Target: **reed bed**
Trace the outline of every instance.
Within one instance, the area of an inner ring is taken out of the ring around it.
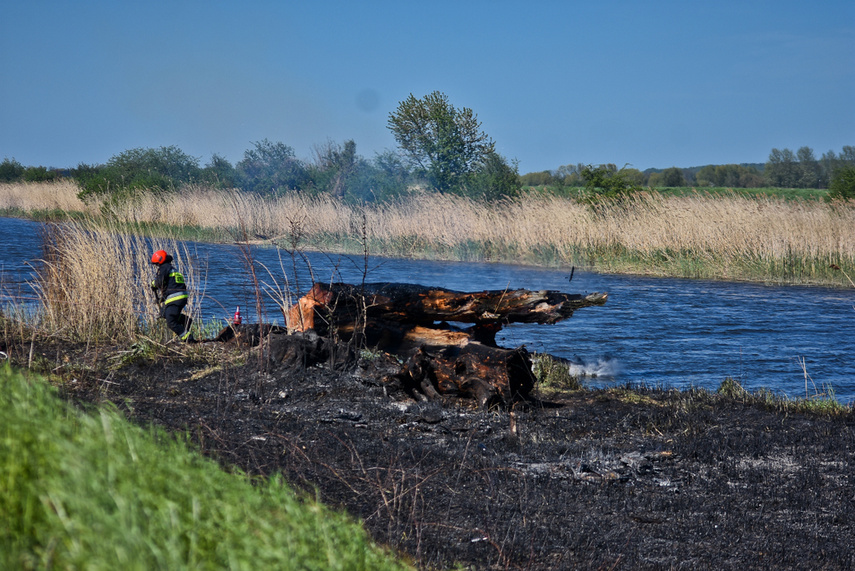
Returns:
[[[57,182],[47,183],[28,183],[24,182],[0,184],[0,211],[13,212],[55,212],[53,211],[97,213],[95,205],[87,205],[77,197],[79,188],[74,182],[67,180]]]
[[[274,198],[197,186],[169,195],[141,193],[132,200],[103,205],[85,205],[89,209],[96,208],[114,222],[140,228],[153,224],[168,228],[207,228],[231,239],[265,241],[285,247],[361,253],[366,249],[377,255],[476,261],[493,261],[554,266],[578,265],[601,271],[739,280],[850,285],[847,276],[855,275],[855,210],[852,203],[790,200],[769,196],[749,197],[734,193],[713,195],[698,193],[677,196],[645,192],[621,202],[606,202],[590,207],[568,198],[530,192],[517,199],[486,203],[460,196],[418,192],[394,201],[363,206],[344,203],[327,195],[288,194]],[[56,185],[56,194],[68,193],[68,185]],[[0,205],[5,188],[0,184]]]
[[[38,326],[67,338],[84,341],[126,340],[134,342],[141,334],[150,335],[157,327],[158,309],[149,288],[154,273],[149,263],[152,250],[165,249],[171,253],[188,282],[198,288],[203,281],[185,247],[176,240],[162,239],[147,241],[140,235],[123,232],[102,221],[88,220],[45,226],[43,239],[44,255],[34,287],[39,299]],[[197,313],[198,296],[192,296],[186,311]]]

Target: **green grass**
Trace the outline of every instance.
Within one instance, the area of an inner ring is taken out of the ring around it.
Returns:
[[[42,222],[59,222],[77,220],[85,220],[87,216],[84,212],[67,211],[59,209],[45,210],[26,210],[18,208],[0,208],[0,217],[18,218]]]
[[[734,194],[747,197],[777,197],[787,199],[818,200],[824,199],[829,191],[825,189],[810,189],[769,187],[753,188],[709,187],[697,187],[687,186],[685,187],[655,187],[649,189],[663,195],[680,196],[699,194],[707,194],[713,196]],[[561,187],[539,186],[534,188],[542,192],[549,192],[559,196],[578,198],[584,194],[585,189],[581,187]]]
[[[823,416],[830,416],[853,415],[855,411],[851,405],[846,405],[837,400],[832,389],[827,387],[823,392],[815,391],[814,395],[808,395],[804,398],[792,398],[775,394],[767,388],[763,388],[750,392],[743,388],[740,382],[728,376],[721,384],[716,392],[720,396],[747,404],[757,405],[772,410],[785,413],[808,413]]]
[[[0,371],[0,569],[170,569],[403,569],[408,568],[372,543],[363,529],[351,519],[298,494],[277,478],[252,482],[244,475],[224,472],[216,463],[187,448],[187,444],[157,429],[143,429],[128,422],[112,407],[82,413],[56,396],[55,390],[39,378],[28,378],[4,366]]]
[[[154,237],[166,237],[177,240],[216,243],[233,243],[238,235],[238,230],[201,227],[188,225],[180,226],[160,223],[142,222],[126,223],[114,222],[114,230],[118,232],[126,232],[130,234]]]
[[[827,189],[780,188],[772,187],[750,188],[710,187],[674,187],[672,188],[654,188],[653,190],[663,195],[683,196],[696,194],[707,194],[712,196],[733,195],[748,197],[776,197],[790,200],[799,199],[808,201],[824,199],[828,193]]]
[[[533,373],[541,388],[551,391],[577,391],[585,389],[578,377],[571,375],[568,366],[554,359],[549,354],[532,354]]]

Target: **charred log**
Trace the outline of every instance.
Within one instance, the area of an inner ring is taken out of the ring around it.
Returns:
[[[290,311],[288,327],[292,330],[316,329],[370,319],[429,326],[439,321],[479,324],[534,323],[553,324],[571,317],[575,310],[585,307],[604,304],[608,298],[606,293],[593,293],[586,296],[549,290],[491,290],[479,292],[461,292],[439,288],[430,288],[414,284],[402,284],[370,283],[357,286],[348,284],[336,283],[328,285],[317,283]]]
[[[478,343],[472,343],[459,347],[449,347],[433,353],[422,347],[415,351],[398,374],[404,386],[419,391],[429,400],[439,399],[440,395],[473,398],[480,407],[488,407],[495,404],[509,404],[515,401],[527,398],[534,385],[530,356],[525,348],[505,349],[484,346]]]
[[[329,285],[317,284],[290,309],[287,327],[289,335],[275,335],[271,343],[271,355],[278,362],[291,366],[299,364],[306,366],[322,362],[341,368],[356,361],[355,346],[393,355],[404,364],[386,377],[388,381],[402,387],[417,399],[436,400],[453,396],[471,398],[482,408],[526,399],[534,386],[530,355],[524,347],[509,349],[497,347],[495,335],[505,323],[553,324],[568,318],[579,308],[605,304],[608,295],[597,293],[584,296],[548,290],[493,290],[478,292],[462,292],[410,284],[365,284],[357,286],[335,282]],[[238,338],[252,335],[235,329]]]
[[[244,324],[224,327],[213,341],[233,343],[249,347],[258,346],[263,338],[267,344],[268,355],[272,362],[289,367],[308,367],[320,364],[326,364],[336,370],[346,369],[356,363],[356,353],[351,345],[336,342],[311,330],[292,334],[288,334],[286,329],[278,326],[266,324]]]

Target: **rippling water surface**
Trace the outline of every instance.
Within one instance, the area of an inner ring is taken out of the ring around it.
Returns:
[[[526,345],[530,350],[554,354],[577,362],[574,368],[593,385],[632,383],[679,388],[694,386],[715,390],[726,377],[736,378],[749,390],[763,387],[798,398],[831,388],[841,402],[855,401],[855,289],[783,286],[608,275],[576,271],[569,282],[570,269],[547,269],[498,264],[435,262],[311,254],[296,260],[272,248],[253,248],[257,276],[269,291],[285,285],[286,275],[290,288],[304,290],[311,284],[310,270],[319,281],[374,282],[407,282],[466,291],[509,288],[552,289],[573,293],[608,292],[609,299],[605,306],[580,309],[570,320],[554,325],[510,325],[496,338],[502,346]],[[202,297],[201,310],[203,318],[232,316],[237,305],[247,319],[256,319],[251,282],[239,248],[235,246],[187,243],[204,275],[201,283],[190,285]],[[26,221],[0,218],[0,240],[4,244],[0,258],[3,293],[26,293],[32,262],[39,257],[38,224]],[[283,323],[277,304],[268,295],[264,304],[265,320]]]

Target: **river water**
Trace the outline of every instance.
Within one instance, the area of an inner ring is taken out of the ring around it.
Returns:
[[[700,387],[715,390],[726,377],[733,377],[749,390],[765,388],[790,397],[802,397],[831,389],[842,403],[855,402],[855,289],[785,286],[599,274],[577,270],[553,269],[497,264],[420,261],[311,253],[295,258],[273,248],[251,248],[257,280],[264,291],[263,320],[283,324],[276,289],[302,291],[311,285],[312,274],[318,281],[373,282],[406,282],[464,291],[495,289],[552,289],[572,293],[608,292],[609,298],[605,306],[582,308],[570,319],[554,325],[512,324],[497,335],[498,344],[508,347],[524,345],[531,351],[546,352],[574,361],[573,369],[591,386],[633,383],[666,388]],[[242,250],[236,246],[187,242],[187,247],[200,271],[199,283],[189,285],[201,300],[200,311],[203,319],[230,317],[238,305],[246,320],[257,320],[251,276]],[[5,298],[30,295],[27,284],[40,253],[39,224],[28,221],[0,217],[0,287]]]

